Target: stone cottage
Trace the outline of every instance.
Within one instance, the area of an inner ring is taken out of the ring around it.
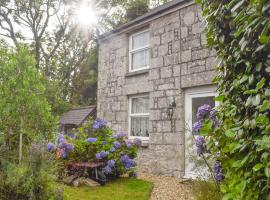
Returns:
[[[191,0],[175,0],[151,10],[146,14],[104,35],[100,39],[98,78],[98,94],[97,117],[108,120],[110,126],[117,132],[127,131],[130,139],[137,137],[143,139],[143,146],[140,150],[138,160],[140,170],[157,174],[189,178],[197,175],[194,145],[194,137],[191,133],[190,128],[195,119],[196,111],[199,106],[206,103],[214,106],[215,86],[210,83],[215,74],[215,53],[211,50],[206,48],[205,24],[203,21],[201,7]]]

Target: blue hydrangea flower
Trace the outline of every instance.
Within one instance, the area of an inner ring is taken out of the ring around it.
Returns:
[[[213,168],[214,169],[215,179],[217,182],[221,182],[224,178],[224,176],[222,172],[222,168],[221,163],[220,161],[216,161]]]
[[[61,143],[64,142],[64,135],[62,134],[58,134],[58,138],[57,141],[59,145]]]
[[[132,141],[129,140],[125,140],[125,141],[127,148],[132,148],[133,145]]]
[[[123,138],[127,136],[127,133],[126,132],[122,132],[121,134],[120,132],[120,137],[124,137]]]
[[[116,149],[121,147],[121,146],[120,142],[116,141],[112,144],[114,144],[114,146]]]
[[[110,150],[110,152],[113,152],[111,153],[115,152],[116,149],[113,147],[111,147]]]
[[[87,139],[86,142],[96,142],[97,140],[97,138],[93,138],[91,137]]]
[[[55,146],[53,143],[48,143],[47,148],[48,151],[51,152],[54,150]]]
[[[100,155],[102,159],[108,156],[109,152],[105,151],[101,151],[100,154]]]
[[[142,144],[142,140],[138,138],[135,138],[134,143],[137,147],[140,147]]]
[[[192,127],[192,132],[194,133],[198,133],[199,131],[202,127],[202,121],[200,120],[196,122],[195,122]]]
[[[73,151],[74,147],[74,145],[70,143],[67,143],[65,146],[66,151],[69,152]]]
[[[202,136],[198,136],[197,138],[196,136],[196,143],[197,151],[197,155],[200,156],[204,153],[205,149],[205,140]]]
[[[67,153],[63,150],[62,149],[61,154],[62,159],[65,159],[67,157]]]
[[[129,160],[129,156],[128,155],[125,155],[121,156],[121,161],[123,164],[127,162]]]
[[[100,153],[96,153],[96,158],[98,159],[102,159],[102,157]]]
[[[99,129],[105,126],[106,126],[107,122],[104,120],[100,119],[96,119],[93,123],[93,129]]]
[[[120,135],[118,134],[114,134],[111,136],[115,139],[119,139],[120,137]]]
[[[108,162],[107,160],[107,165],[112,168],[113,168],[115,164],[115,160],[109,160]]]
[[[211,109],[211,106],[206,104],[203,105],[198,108],[196,116],[198,120],[204,119],[205,116],[210,113]]]
[[[107,167],[106,165],[103,169],[105,174],[110,174],[112,171],[111,167],[107,165]]]

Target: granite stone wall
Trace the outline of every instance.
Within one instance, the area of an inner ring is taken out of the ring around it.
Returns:
[[[185,123],[184,114],[184,96],[185,88],[193,87],[210,84],[215,73],[214,68],[215,55],[214,52],[206,48],[206,38],[204,32],[204,25],[200,6],[193,4],[156,19],[147,24],[150,32],[150,41],[151,53],[150,66],[149,70],[145,70],[138,74],[132,74],[128,73],[128,68],[129,60],[128,55],[129,43],[128,37],[130,33],[115,34],[100,41],[99,58],[98,83],[98,98],[97,117],[105,119],[109,121],[109,125],[117,132],[128,130],[128,97],[132,95],[148,93],[150,98],[150,106],[149,141],[140,150],[138,158],[139,167],[143,171],[159,174],[182,177],[184,173],[185,160],[184,153],[185,149],[184,144]],[[167,107],[175,100],[177,106],[171,123],[167,116]]]

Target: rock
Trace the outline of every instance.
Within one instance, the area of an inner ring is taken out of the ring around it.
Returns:
[[[84,186],[94,187],[99,186],[101,185],[97,182],[91,179],[87,178],[84,179],[83,178],[80,182],[80,185],[86,185]]]
[[[71,176],[65,177],[63,180],[64,183],[68,185],[71,185],[72,183],[78,176],[72,175]]]
[[[94,187],[99,186],[101,185],[97,182],[93,180],[88,178],[81,177],[76,179],[72,182],[72,185],[75,187],[83,186]]]

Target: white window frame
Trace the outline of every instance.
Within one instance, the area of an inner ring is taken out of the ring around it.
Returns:
[[[134,117],[148,117],[149,120],[150,112],[146,113],[132,113],[132,99],[144,97],[148,97],[149,99],[149,94],[144,94],[142,95],[134,95],[129,97],[129,117],[128,121],[129,125],[129,133],[128,135],[129,139],[133,139],[138,138],[144,141],[148,141],[149,139],[149,137],[136,136],[132,136],[131,133],[131,118]]]
[[[129,38],[129,72],[133,72],[142,70],[147,69],[149,69],[149,65],[147,66],[136,69],[132,69],[132,54],[143,50],[148,50],[150,49],[150,41],[149,42],[149,44],[142,47],[140,47],[136,49],[132,49],[133,44],[132,41],[133,37],[134,37],[143,33],[144,33],[148,32],[150,34],[149,31],[149,29],[143,31],[141,31],[130,35]],[[149,63],[150,61],[150,56],[149,57]],[[150,40],[150,36],[149,34],[149,40]],[[150,55],[150,51],[149,50],[149,55]]]
[[[211,85],[213,86],[203,86],[194,88],[186,89],[185,94],[185,127],[186,125],[185,132],[185,173],[184,178],[190,178],[194,179],[199,178],[204,178],[206,177],[201,177],[201,174],[197,174],[197,173],[192,171],[192,167],[195,166],[189,158],[191,152],[187,149],[190,146],[187,146],[191,137],[193,137],[192,133],[190,132],[192,129],[192,100],[193,98],[202,97],[208,97],[212,96],[216,97],[217,95],[216,90],[216,86]],[[215,101],[215,106],[218,106],[218,102]],[[197,157],[196,153],[194,156]],[[206,171],[209,169],[205,169]]]

